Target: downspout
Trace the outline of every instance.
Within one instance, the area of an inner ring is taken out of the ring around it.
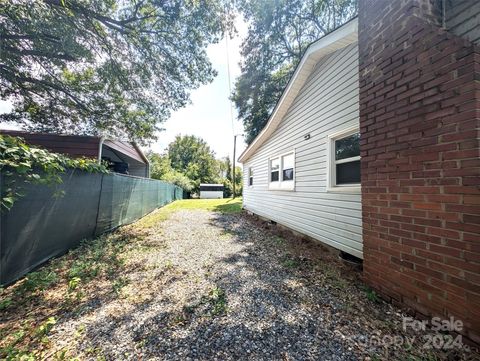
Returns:
[[[103,146],[105,139],[105,138],[103,135],[100,139],[99,143],[98,156],[98,164],[101,164],[102,158],[102,154]]]

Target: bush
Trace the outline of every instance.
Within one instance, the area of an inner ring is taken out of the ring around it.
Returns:
[[[16,199],[22,196],[21,191],[21,184],[26,183],[45,184],[50,185],[62,183],[61,175],[68,169],[74,168],[89,172],[97,172],[108,173],[107,169],[103,164],[99,164],[96,160],[84,158],[72,159],[64,155],[53,153],[41,148],[27,145],[22,138],[0,135],[0,170],[4,176],[4,184],[2,185],[1,200],[1,210],[8,210],[12,207]]]
[[[173,170],[170,171],[163,175],[162,180],[176,185],[182,188],[183,188],[183,190],[187,192],[191,192],[194,187],[194,182],[180,172]]]

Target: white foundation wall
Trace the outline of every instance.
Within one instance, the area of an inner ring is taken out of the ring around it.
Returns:
[[[203,199],[216,199],[223,198],[223,191],[200,191],[200,198]]]

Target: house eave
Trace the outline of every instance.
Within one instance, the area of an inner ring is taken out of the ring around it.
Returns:
[[[316,65],[321,58],[335,51],[358,41],[358,18],[354,18],[339,28],[327,34],[311,44],[306,51],[275,107],[266,125],[253,141],[242,153],[237,160],[242,163],[249,159],[254,153],[271,135],[277,128],[286,113]]]

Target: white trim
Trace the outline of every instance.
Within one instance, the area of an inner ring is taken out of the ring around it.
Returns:
[[[238,159],[239,162],[243,163],[249,159],[254,153],[273,133],[286,113],[310,75],[316,65],[321,58],[335,51],[358,41],[358,19],[354,18],[342,26],[321,38],[309,46],[301,60],[280,99],[277,103],[266,125],[253,141],[242,153]]]
[[[281,165],[280,162],[280,156],[276,155],[268,158],[268,189],[277,189],[279,188],[280,178]],[[276,181],[272,181],[271,178],[271,172],[272,174],[271,168],[271,164],[273,160],[278,159],[279,164],[278,173],[278,180]]]
[[[285,152],[268,158],[268,189],[272,190],[295,191],[296,177],[296,152],[294,148],[292,151]],[[283,158],[288,155],[293,155],[293,180],[289,180],[285,181],[283,179]],[[272,182],[271,179],[271,161],[276,159],[280,160],[279,161],[279,180]]]
[[[334,159],[335,151],[335,141],[349,136],[353,134],[359,133],[359,126],[352,126],[327,136],[327,188],[327,192],[343,192],[360,193],[361,189],[361,184],[337,185],[335,180],[336,172],[336,165],[349,162],[360,160],[361,156],[357,156],[343,159],[338,161]]]
[[[360,156],[356,156],[354,157],[346,158],[339,160],[335,160],[335,164],[339,164],[351,162],[360,160],[361,159]]]

